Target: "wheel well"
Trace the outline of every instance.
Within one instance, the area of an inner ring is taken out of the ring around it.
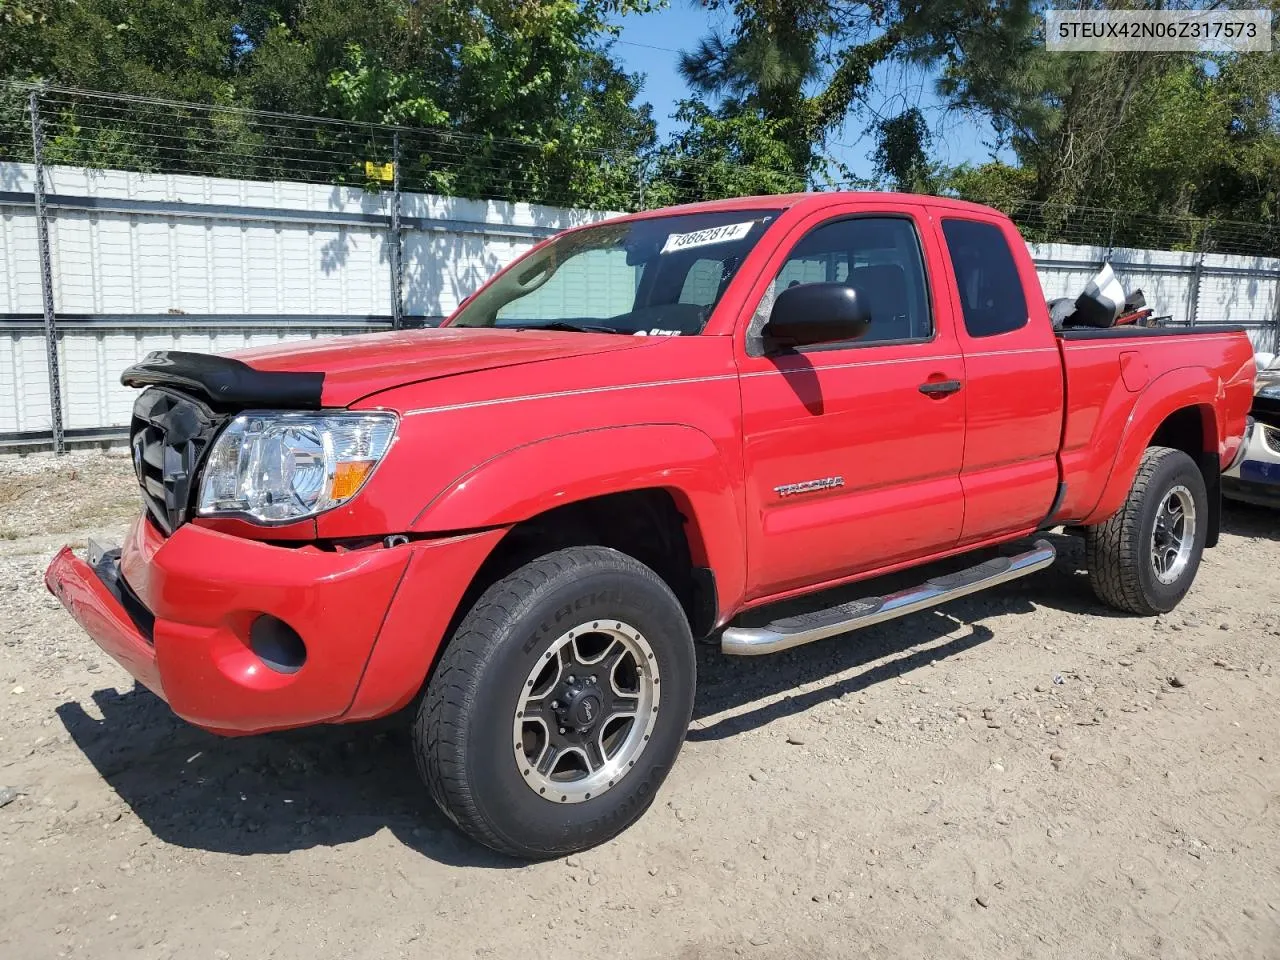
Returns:
[[[708,635],[714,627],[718,611],[714,574],[705,564],[701,543],[686,506],[683,511],[670,491],[658,488],[647,488],[600,496],[559,506],[524,520],[512,527],[480,569],[461,607],[465,612],[488,586],[536,557],[571,546],[604,546],[623,552],[653,569],[670,587],[684,609],[695,639]]]
[[[1155,432],[1150,442],[1150,446],[1163,446],[1181,450],[1199,462],[1202,454],[1208,449],[1206,442],[1206,413],[1201,407],[1185,407],[1171,414],[1162,422]],[[1207,415],[1212,423],[1212,412],[1208,411]]]
[[[1163,446],[1180,450],[1188,454],[1198,465],[1204,479],[1209,501],[1209,514],[1206,547],[1216,546],[1219,536],[1221,517],[1221,499],[1220,486],[1221,466],[1217,450],[1217,427],[1212,408],[1204,406],[1192,406],[1180,409],[1169,415],[1156,430],[1150,442],[1150,446]]]

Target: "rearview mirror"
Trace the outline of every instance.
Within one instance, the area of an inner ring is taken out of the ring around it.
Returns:
[[[628,266],[635,266],[645,264],[658,255],[660,251],[659,241],[655,238],[642,237],[629,241],[625,246],[626,253],[625,261]]]
[[[761,332],[767,345],[785,348],[853,340],[863,337],[870,327],[871,317],[855,288],[842,283],[823,282],[796,285],[781,291],[776,297],[768,320]]]

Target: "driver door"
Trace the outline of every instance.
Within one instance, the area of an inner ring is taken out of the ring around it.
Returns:
[[[772,258],[758,291],[759,303],[739,350],[748,513],[748,598],[755,599],[844,578],[949,549],[959,541],[964,514],[960,474],[965,436],[965,367],[951,322],[949,301],[925,264],[940,262],[925,209],[896,203],[890,209],[853,204],[834,214],[829,207],[796,227]],[[871,330],[857,341],[817,345],[769,353],[759,335],[778,289],[818,281],[850,283],[871,312]]]

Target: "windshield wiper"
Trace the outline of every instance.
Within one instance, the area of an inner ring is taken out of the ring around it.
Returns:
[[[579,332],[592,332],[612,334],[620,334],[624,332],[615,328],[599,324],[578,323],[567,321],[554,321],[548,323],[524,324],[512,327],[513,329],[530,330],[563,330]]]

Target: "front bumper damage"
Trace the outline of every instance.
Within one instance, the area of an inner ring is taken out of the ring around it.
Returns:
[[[368,719],[398,710],[417,693],[471,578],[504,531],[494,530],[350,550],[264,544],[186,523],[166,538],[148,518],[139,517],[119,551],[94,547],[85,559],[64,546],[46,571],[46,584],[93,640],[143,685],[167,701],[176,714],[195,724],[223,734],[241,734],[327,722]],[[262,623],[279,625],[300,643],[301,661],[285,668],[259,644]]]

